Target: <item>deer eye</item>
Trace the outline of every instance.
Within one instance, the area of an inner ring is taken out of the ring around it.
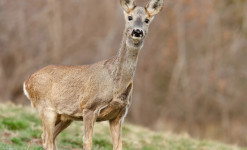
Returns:
[[[128,20],[130,21],[134,19],[133,18],[132,16],[128,16]]]
[[[149,23],[150,20],[149,19],[145,19],[145,23]]]

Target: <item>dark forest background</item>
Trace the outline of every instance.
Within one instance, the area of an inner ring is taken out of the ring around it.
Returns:
[[[177,133],[189,133],[192,137],[203,138],[209,138],[247,146],[247,101],[246,97],[247,85],[247,0],[167,0],[164,9],[153,21],[139,58],[134,88],[133,102],[127,120],[133,123],[145,126],[158,131],[171,131]],[[50,64],[60,64],[69,65],[88,64],[109,58],[117,53],[120,43],[124,26],[123,14],[118,0],[0,0],[0,102],[11,101],[18,104],[29,105],[29,101],[23,96],[22,84],[31,74],[41,68]],[[137,0],[137,4],[145,6],[148,0]]]

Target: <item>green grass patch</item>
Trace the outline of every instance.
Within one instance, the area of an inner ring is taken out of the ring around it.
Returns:
[[[14,138],[11,138],[11,141],[16,145],[23,145],[23,143],[21,139],[16,137],[12,137]]]
[[[21,120],[14,118],[3,118],[1,122],[1,124],[7,128],[7,129],[12,130],[21,130],[25,129],[29,127],[29,122],[26,120]]]

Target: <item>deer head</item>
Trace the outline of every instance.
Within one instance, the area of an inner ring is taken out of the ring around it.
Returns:
[[[126,42],[127,46],[134,47],[141,47],[146,36],[147,35],[149,26],[155,15],[159,13],[162,9],[164,4],[164,0],[152,0],[144,7],[136,6],[134,0],[120,0],[121,5],[124,11],[125,21],[126,21],[125,28],[125,36],[127,37]]]

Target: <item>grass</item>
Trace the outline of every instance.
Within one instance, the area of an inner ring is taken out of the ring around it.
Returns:
[[[28,107],[17,106],[12,104],[0,104],[0,150],[25,150],[29,148],[31,150],[43,150],[41,140],[42,129],[41,122],[36,111]],[[144,128],[125,123],[123,127],[123,144],[124,150],[247,150],[247,148],[240,148],[236,146],[232,146],[211,141],[201,141],[193,139],[186,135],[175,135],[168,133],[157,133]],[[59,135],[56,142],[59,150],[77,150],[82,149],[83,126],[83,122],[75,122]],[[96,123],[94,130],[93,143],[93,150],[111,150],[112,148],[109,127],[107,122],[103,122],[101,123]]]

